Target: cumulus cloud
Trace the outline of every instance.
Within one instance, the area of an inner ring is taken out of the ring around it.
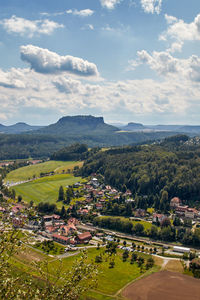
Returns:
[[[58,90],[59,92],[68,94],[79,93],[80,93],[81,85],[80,81],[74,80],[70,78],[66,78],[60,77],[53,81],[53,83]]]
[[[12,69],[6,72],[0,71],[0,83],[6,76],[8,85],[15,83],[12,88],[4,86],[0,84],[0,99],[1,113],[6,117],[11,117],[18,116],[18,119],[24,120],[24,114],[33,119],[33,115],[37,116],[40,121],[45,119],[48,123],[49,114],[56,115],[83,114],[88,113],[108,116],[110,119],[114,114],[129,115],[134,121],[134,118],[153,116],[158,116],[162,115],[162,118],[170,116],[176,120],[180,117],[180,119],[190,111],[190,119],[187,117],[188,122],[193,120],[193,114],[195,114],[200,101],[199,74],[200,62],[198,57],[191,57],[188,61],[187,76],[164,76],[162,80],[142,79],[144,80],[128,80],[112,82],[113,81],[103,81],[99,83],[90,82],[84,78],[75,79],[68,74],[49,74],[48,77],[29,69]],[[156,58],[147,53],[142,53],[143,61],[149,62],[153,65]],[[21,90],[14,80],[19,80],[25,88]],[[179,71],[179,63],[175,66]],[[168,73],[172,75],[177,73]]]
[[[197,55],[193,55],[187,59],[181,59],[173,57],[168,51],[157,52],[155,51],[151,54],[144,50],[136,52],[138,57],[136,60],[129,61],[129,70],[134,69],[141,64],[147,64],[152,70],[156,71],[159,75],[172,77],[176,79],[178,77],[182,79],[184,78],[196,82],[200,82],[200,59]]]
[[[171,42],[171,47],[167,50],[170,52],[181,51],[183,45],[185,41],[199,41],[200,39],[200,15],[199,13],[191,23],[187,23],[185,22],[181,19],[177,19],[176,17],[170,16],[166,14],[165,18],[169,26],[165,32],[161,34],[160,39],[160,40],[169,41]]]
[[[73,10],[71,9],[66,11],[67,14],[71,14],[76,16],[85,17],[92,16],[94,13],[94,11],[90,9],[79,10],[75,9]]]
[[[0,69],[0,87],[2,87],[12,89],[25,89],[24,76],[23,72],[20,71],[20,68],[19,70],[14,68],[12,68],[11,71],[6,71],[6,72]]]
[[[111,10],[115,8],[115,6],[121,2],[121,0],[100,0],[100,2],[102,6],[103,7]]]
[[[29,63],[32,69],[39,73],[48,74],[53,74],[61,72],[66,72],[77,75],[82,76],[98,76],[98,72],[97,68],[95,64],[79,58],[67,55],[68,56],[61,56],[54,52],[52,52],[47,49],[40,48],[32,45],[28,45],[24,46],[21,46],[21,59],[24,61]]]
[[[141,1],[141,5],[144,11],[144,12],[149,13],[155,14],[154,13],[160,14],[162,5],[162,0],[139,0]]]
[[[59,28],[63,28],[64,26],[63,24],[59,24],[53,21],[47,19],[43,20],[29,20],[22,18],[21,18],[14,15],[9,19],[3,19],[0,23],[3,27],[8,33],[13,33],[18,34],[22,36],[27,36],[31,38],[32,37],[36,34],[44,34],[48,35],[52,34],[55,30]]]

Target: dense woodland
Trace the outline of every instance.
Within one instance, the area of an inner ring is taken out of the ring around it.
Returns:
[[[87,177],[93,173],[98,173],[104,176],[105,182],[122,191],[130,189],[136,201],[136,207],[141,208],[154,207],[163,211],[168,210],[170,199],[175,196],[180,197],[184,203],[193,206],[200,207],[200,146],[188,146],[186,143],[189,137],[182,136],[165,139],[163,143],[151,145],[131,146],[111,149],[107,151],[103,151],[89,157],[85,162],[80,174]]]
[[[121,132],[119,133],[107,131],[84,133],[68,132],[64,135],[58,131],[57,133],[45,133],[41,132],[36,134],[36,130],[32,133],[22,134],[0,134],[0,160],[13,159],[20,159],[32,157],[33,158],[47,158],[51,156],[55,152],[65,147],[75,143],[87,144],[90,147],[103,147],[118,146],[134,144],[140,144],[145,142],[149,142],[154,140],[158,140],[173,134],[172,132],[154,132],[150,133],[136,132]]]

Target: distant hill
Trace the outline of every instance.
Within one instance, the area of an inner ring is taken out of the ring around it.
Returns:
[[[128,131],[138,131],[145,130],[146,128],[143,124],[139,123],[129,122],[131,123],[127,123],[129,124],[121,128],[121,130]]]
[[[23,133],[25,132],[34,131],[39,129],[43,127],[41,126],[35,126],[29,125],[25,123],[21,122],[17,123],[16,124],[7,126],[0,124],[0,133],[15,134]]]
[[[121,130],[126,131],[133,131],[137,132],[141,131],[148,132],[156,132],[160,131],[162,132],[166,131],[170,132],[183,133],[194,135],[195,134],[200,134],[200,126],[198,125],[161,125],[163,124],[157,125],[144,125],[140,123],[129,122],[126,126],[120,128]]]
[[[86,135],[90,134],[94,135],[95,134],[105,134],[113,132],[118,131],[118,128],[108,124],[104,123],[104,121],[103,117],[95,117],[90,115],[86,116],[79,115],[77,116],[69,116],[63,117],[60,119],[55,123],[38,130],[37,133],[43,134],[60,135],[64,136],[76,134],[82,134]]]

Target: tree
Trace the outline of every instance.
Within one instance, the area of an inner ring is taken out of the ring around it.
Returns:
[[[101,255],[97,255],[95,258],[95,262],[97,263],[101,263],[103,260]]]
[[[143,224],[137,223],[134,228],[135,233],[138,235],[143,235],[144,231],[144,227]]]
[[[18,202],[19,204],[22,200],[22,196],[20,195],[18,195]]]
[[[165,227],[171,226],[171,222],[170,222],[169,218],[164,218],[161,222],[161,224],[160,224],[162,228]]]
[[[128,250],[125,250],[123,253],[123,257],[122,255],[123,259],[123,262],[125,262],[129,256],[129,254]]]
[[[62,267],[62,261],[55,272],[53,277],[49,272],[49,261],[45,260],[40,262],[35,262],[34,267],[42,280],[40,282],[30,275],[23,273],[19,275],[13,273],[13,267],[11,264],[11,258],[15,253],[23,250],[24,245],[21,241],[22,237],[19,238],[19,231],[10,231],[6,229],[0,232],[0,268],[1,272],[0,281],[0,299],[19,299],[42,300],[55,300],[59,299],[66,300],[73,300],[80,299],[80,297],[86,290],[96,287],[96,277],[98,273],[97,268],[95,264],[86,262],[87,260],[87,256],[86,252],[82,252],[80,259],[77,259],[71,269],[66,272],[63,272]]]
[[[66,218],[66,211],[64,206],[63,205],[60,213],[60,214],[62,218]]]
[[[126,247],[127,242],[124,240],[123,243],[124,247]]]
[[[173,225],[176,226],[180,226],[181,225],[181,221],[180,218],[179,218],[176,216],[173,222]]]
[[[16,194],[15,190],[13,189],[12,189],[11,193],[11,197],[14,201],[15,200]]]
[[[144,258],[140,256],[139,256],[137,261],[138,265],[138,267],[141,267],[144,263]]]
[[[65,200],[64,195],[64,190],[62,186],[60,186],[58,196],[58,200],[56,201],[64,201]]]
[[[150,258],[148,258],[146,265],[146,269],[152,268],[154,264],[154,260],[151,256]]]
[[[137,254],[136,253],[132,253],[131,260],[131,264],[133,264],[136,260],[137,262]]]
[[[111,242],[113,241],[107,243],[105,252],[107,252],[109,256],[111,256],[115,254],[116,254],[117,248],[117,243],[115,242]]]

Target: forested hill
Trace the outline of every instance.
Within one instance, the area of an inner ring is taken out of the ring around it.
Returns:
[[[119,148],[97,153],[97,154],[85,161],[82,171],[82,176],[87,176],[94,172],[102,174],[105,178],[105,182],[123,191],[129,188],[138,202],[138,207],[143,208],[153,206],[158,209],[164,206],[169,206],[169,202],[172,197],[177,196],[184,200],[187,204],[195,204],[200,207],[200,146],[192,147],[187,146],[186,141],[179,140],[178,142],[170,140],[163,143],[155,145],[148,145]],[[163,191],[168,191],[168,200],[164,203],[160,203],[161,196]],[[177,144],[173,147],[173,143]]]
[[[70,133],[63,135],[59,134],[35,134],[35,130],[34,133],[13,135],[0,134],[0,160],[10,159],[25,158],[31,157],[34,158],[46,158],[51,156],[54,152],[59,150],[65,147],[78,142],[79,143],[86,144],[90,147],[105,147],[125,145],[134,144],[138,144],[152,141],[162,139],[162,138],[173,134],[169,132],[144,133],[134,132],[129,133],[125,132],[99,132],[95,131],[92,133]]]
[[[103,117],[85,116],[80,116],[82,115],[78,116],[67,116],[60,119],[57,122],[39,130],[37,132],[41,134],[51,134],[62,135],[67,136],[65,135],[82,134],[95,134],[99,133],[104,134],[112,132],[118,131],[118,128],[115,127],[104,123]]]
[[[34,126],[27,124],[23,122],[18,122],[20,123],[15,123],[17,124],[7,126],[0,124],[0,133],[15,134],[17,134],[31,131],[31,132],[39,129],[43,127],[41,126]]]

